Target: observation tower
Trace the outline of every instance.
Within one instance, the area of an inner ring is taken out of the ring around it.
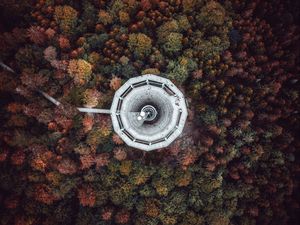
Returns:
[[[147,74],[141,76],[129,79],[126,83],[117,90],[114,96],[110,111],[113,127],[115,131],[124,141],[129,146],[143,150],[148,151],[165,147],[171,143],[181,134],[185,124],[188,113],[185,98],[181,91],[169,80],[152,74]]]

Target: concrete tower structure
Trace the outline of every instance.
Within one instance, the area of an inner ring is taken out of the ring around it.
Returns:
[[[171,143],[181,134],[185,124],[188,113],[185,98],[181,91],[169,80],[152,74],[147,74],[145,75],[129,79],[123,86],[116,91],[110,110],[113,127],[115,131],[124,141],[129,146],[143,150],[148,151],[165,147]]]

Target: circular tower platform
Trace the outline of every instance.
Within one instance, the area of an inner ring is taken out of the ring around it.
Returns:
[[[129,146],[143,150],[148,151],[165,147],[171,143],[181,134],[185,124],[188,113],[185,98],[181,91],[169,80],[152,74],[148,74],[130,79],[123,85],[116,92],[110,109],[111,113],[112,123],[115,131],[124,141]]]

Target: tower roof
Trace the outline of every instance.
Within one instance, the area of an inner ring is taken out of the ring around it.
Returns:
[[[121,88],[116,91],[110,111],[113,125],[115,131],[124,141],[128,145],[143,150],[148,151],[165,147],[171,143],[181,134],[185,124],[187,116],[187,108],[185,99],[182,93],[170,80],[151,74],[147,74],[145,75],[129,79]]]

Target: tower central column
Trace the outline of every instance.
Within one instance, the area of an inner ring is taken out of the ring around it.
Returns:
[[[156,118],[158,113],[157,112],[156,108],[154,106],[150,105],[145,105],[141,110],[141,111],[137,119],[140,120],[148,121],[152,121]]]

